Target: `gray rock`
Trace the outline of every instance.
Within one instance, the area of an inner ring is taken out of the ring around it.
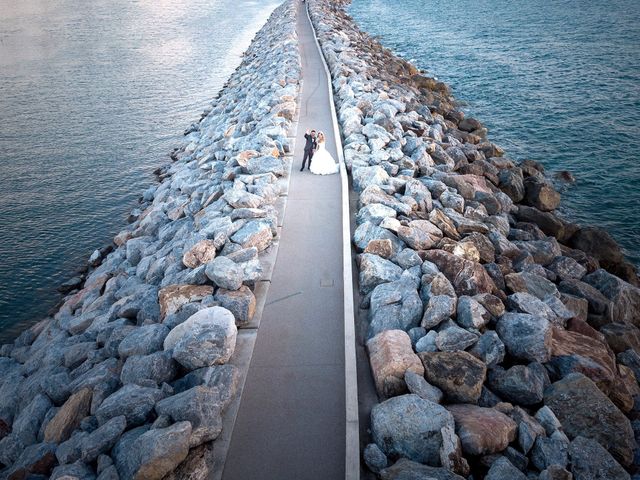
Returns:
[[[400,458],[395,464],[382,470],[380,473],[381,480],[464,480],[464,478],[444,468],[438,468],[425,465],[404,458]]]
[[[494,366],[502,362],[505,356],[506,350],[504,344],[496,332],[488,329],[468,352],[480,359],[489,367]]]
[[[205,442],[213,440],[218,437],[222,429],[222,402],[217,389],[202,386],[198,386],[160,401],[156,406],[156,412],[160,415],[168,415],[174,422],[189,421],[192,426],[191,438],[189,443],[191,448],[195,447]]]
[[[479,336],[460,327],[452,321],[447,321],[440,326],[435,342],[439,351],[457,351],[464,350],[478,341]]]
[[[597,441],[580,436],[577,436],[571,443],[569,447],[568,452],[572,466],[572,470],[575,480],[630,480],[630,476],[614,458]]]
[[[535,263],[545,266],[549,265],[554,259],[562,254],[560,246],[555,238],[551,237],[548,237],[543,240],[521,241],[513,241],[514,244],[523,251],[528,252],[532,256]]]
[[[632,427],[628,419],[598,387],[587,377],[579,373],[572,373],[548,387],[544,393],[544,402],[556,415],[569,437],[585,436],[596,440],[607,449],[624,465],[630,465],[633,460],[633,452],[636,446]]]
[[[230,290],[220,289],[215,294],[214,299],[223,307],[229,310],[233,315],[238,326],[247,325],[253,318],[256,307],[256,298],[252,291],[247,286],[243,286],[238,290],[234,291]]]
[[[380,284],[399,280],[403,270],[398,266],[391,262],[375,255],[365,253],[360,256],[360,266],[359,279],[360,291],[363,296],[367,294]]]
[[[373,203],[365,206],[359,210],[356,216],[356,223],[359,225],[365,222],[369,222],[375,225],[379,225],[382,220],[386,218],[395,218],[397,214],[395,210],[385,205]]]
[[[194,387],[202,385],[218,389],[217,390],[224,409],[234,397],[240,380],[240,371],[236,366],[228,364],[210,367],[206,367],[191,372],[172,384],[175,394],[181,393]]]
[[[410,329],[409,328],[408,334],[414,347],[419,339],[425,336],[427,333],[426,329],[422,327],[415,327]]]
[[[192,370],[217,364],[222,364],[227,362],[235,349],[237,330],[234,317],[227,309],[220,307],[211,307],[198,311],[187,320],[174,328],[165,339],[164,346],[165,350],[173,349],[173,358],[186,368]]]
[[[531,461],[536,468],[541,471],[552,465],[556,465],[565,468],[568,463],[568,450],[569,444],[555,439],[544,437],[538,437],[532,450],[531,457]]]
[[[224,256],[219,256],[206,265],[205,272],[208,278],[214,282],[219,287],[229,290],[237,290],[243,285],[243,272],[241,266]]]
[[[12,428],[13,433],[20,441],[24,446],[28,446],[37,442],[39,429],[49,409],[53,406],[48,397],[42,394],[38,394],[20,413],[14,421]]]
[[[430,297],[421,322],[421,326],[424,328],[429,329],[433,328],[454,315],[456,310],[456,298],[445,295],[434,295]]]
[[[123,480],[133,479],[138,465],[137,451],[140,437],[149,430],[149,425],[145,425],[127,431],[122,435],[111,451],[111,457],[117,470],[118,477]]]
[[[64,366],[70,369],[74,369],[84,362],[88,357],[91,351],[95,350],[97,346],[95,342],[92,341],[88,342],[83,342],[77,343],[66,348],[64,354]]]
[[[596,314],[610,314],[611,307],[610,304],[610,300],[594,287],[587,283],[573,279],[561,281],[558,287],[559,291],[568,294],[573,295],[577,297],[587,299],[589,306],[589,311]]]
[[[72,464],[59,466],[54,469],[49,480],[95,480],[96,476],[92,469],[82,462],[77,462]]]
[[[375,287],[371,295],[370,306],[370,316],[369,337],[371,338],[380,332],[384,330],[398,329],[406,331],[418,325],[422,312],[422,302],[415,287],[408,282],[403,280],[381,284]]]
[[[551,352],[552,331],[551,325],[545,318],[521,313],[505,313],[499,320],[497,324],[496,331],[505,345],[509,354],[517,358],[530,361],[546,362],[550,358]]]
[[[467,296],[458,297],[456,322],[461,326],[465,328],[483,329],[491,318],[491,315],[487,311],[478,301],[471,297]]]
[[[71,393],[70,387],[71,379],[67,371],[61,371],[61,372],[50,375],[44,378],[41,382],[42,389],[53,402],[57,405],[62,405],[67,400]]]
[[[153,409],[154,406],[164,395],[161,391],[155,388],[144,387],[133,384],[127,384],[105,399],[97,410],[95,414],[100,424],[103,425],[112,418],[122,415],[126,416],[127,426],[135,426],[145,423],[149,414]]]
[[[191,432],[191,426],[189,422],[179,422],[167,428],[150,430],[144,433],[138,438],[137,447],[132,453],[134,468],[133,479],[159,480],[174,469],[187,457],[189,450],[189,439]]]
[[[417,353],[426,352],[436,352],[437,350],[436,343],[437,333],[434,329],[424,336],[417,341],[415,345],[415,349]]]
[[[640,289],[611,274],[603,269],[599,269],[583,278],[585,282],[594,287],[608,299],[611,303],[612,317],[616,322],[623,323],[628,323],[636,326],[640,326]]]
[[[366,446],[363,454],[363,458],[368,468],[375,473],[379,473],[382,469],[386,468],[388,464],[388,460],[384,453],[375,443],[371,443]]]
[[[558,256],[546,267],[550,270],[555,273],[560,281],[573,279],[580,280],[586,273],[586,268],[572,258],[564,256]]]
[[[551,436],[555,431],[561,428],[561,424],[560,422],[554,413],[549,407],[545,405],[538,410],[535,415],[535,418],[545,430],[547,436]]]
[[[255,247],[259,252],[264,250],[271,244],[273,237],[270,225],[263,220],[252,220],[247,223],[231,237],[232,241],[242,246],[242,248],[248,248]]]
[[[507,306],[509,310],[543,317],[552,323],[557,323],[557,318],[553,309],[541,300],[530,294],[523,292],[518,292],[511,295],[507,298]],[[549,298],[557,298],[552,296]]]
[[[487,377],[487,382],[490,389],[506,400],[510,402],[522,405],[533,405],[542,401],[545,386],[544,379],[539,372],[524,365],[515,365],[507,370],[497,367],[489,370]]]
[[[442,436],[441,429],[448,426],[454,428],[453,418],[449,412],[438,404],[425,400],[416,395],[410,394],[391,398],[373,407],[371,414],[371,426],[373,438],[375,442],[387,456],[394,456],[398,455],[424,463],[438,466],[440,463],[439,452],[442,445]]]
[[[10,434],[0,440],[0,464],[7,466],[12,465],[19,457],[25,447],[20,441],[16,435]]]
[[[506,458],[502,456],[493,462],[484,480],[527,480],[527,477]]]
[[[148,355],[135,355],[128,357],[122,369],[121,376],[121,383],[126,384],[133,383],[143,385],[147,380],[151,380],[159,385],[165,382],[169,382],[175,377],[177,370],[177,365],[175,361],[172,357],[172,352],[159,351]]]
[[[153,324],[151,325],[144,325],[129,332],[125,338],[119,343],[118,350],[118,354],[122,359],[135,355],[148,355],[157,351],[162,350],[164,340],[170,330],[164,325],[160,324]]]
[[[126,427],[127,421],[125,416],[119,416],[111,419],[83,439],[81,446],[81,457],[84,462],[90,463],[96,460],[100,454],[110,451],[124,431]]]
[[[87,432],[79,431],[74,431],[70,438],[64,442],[60,443],[55,453],[58,461],[61,464],[70,464],[78,461],[81,457],[82,442],[89,435]]]
[[[559,296],[558,290],[554,283],[543,277],[533,273],[522,272],[520,273],[513,273],[505,276],[505,281],[508,288],[513,292],[523,292],[528,293],[542,300],[551,295],[555,296]]]
[[[436,403],[440,403],[444,393],[438,388],[428,383],[423,376],[409,370],[407,370],[404,377],[405,382],[410,393],[417,395],[423,399]]]

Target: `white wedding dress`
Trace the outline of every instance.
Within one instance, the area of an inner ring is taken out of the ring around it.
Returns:
[[[326,150],[324,141],[317,144],[317,149],[312,158],[311,163],[310,170],[313,174],[324,175],[334,174],[338,172],[339,168],[338,164],[334,160],[329,152]]]

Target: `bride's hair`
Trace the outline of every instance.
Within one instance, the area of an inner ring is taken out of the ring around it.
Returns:
[[[325,142],[325,136],[323,132],[322,131],[318,133],[318,138],[317,142],[320,143]]]

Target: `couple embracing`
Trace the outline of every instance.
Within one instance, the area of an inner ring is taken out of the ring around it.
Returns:
[[[324,133],[321,131],[316,134],[316,130],[307,130],[304,136],[305,140],[304,154],[301,171],[303,171],[308,159],[308,169],[313,173],[319,175],[326,175],[338,173],[339,167],[332,157],[330,153],[326,150]]]

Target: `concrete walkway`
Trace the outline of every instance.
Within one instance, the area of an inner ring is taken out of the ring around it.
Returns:
[[[297,28],[300,43],[303,77],[299,121],[293,161],[292,175],[277,259],[274,270],[222,476],[223,480],[270,480],[345,479],[345,397],[342,204],[340,175],[316,176],[307,171],[300,172],[304,143],[303,135],[308,128],[325,131],[328,151],[337,158],[326,73],[302,2],[298,9]]]

